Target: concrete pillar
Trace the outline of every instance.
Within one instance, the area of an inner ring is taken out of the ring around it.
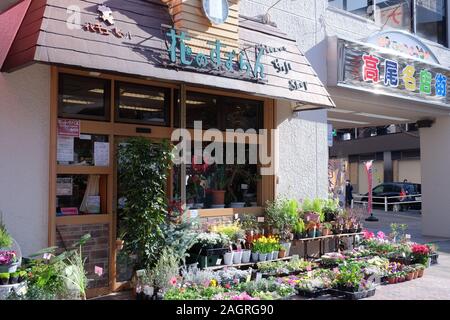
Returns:
[[[384,174],[384,182],[393,182],[393,172],[392,155],[391,151],[387,151],[383,153]]]
[[[427,236],[450,237],[450,117],[439,117],[431,128],[421,128],[420,133],[421,139],[420,143],[421,155],[422,177],[422,233]]]

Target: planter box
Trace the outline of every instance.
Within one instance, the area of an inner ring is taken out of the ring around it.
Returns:
[[[321,289],[313,291],[306,291],[299,289],[297,289],[297,294],[300,296],[308,298],[317,298],[321,296],[325,295],[329,293],[329,289]]]
[[[331,289],[329,290],[332,295],[336,297],[342,298],[348,300],[358,300],[370,297],[375,295],[375,293],[376,289],[374,287],[373,289],[365,291],[355,292],[344,291],[336,289]]]
[[[430,264],[433,265],[438,264],[438,260],[439,254],[435,253],[432,253],[430,256]]]

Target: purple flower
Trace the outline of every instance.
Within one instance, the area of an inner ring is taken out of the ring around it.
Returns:
[[[16,262],[17,258],[16,257],[16,252],[14,251],[0,251],[0,265],[9,265]]]

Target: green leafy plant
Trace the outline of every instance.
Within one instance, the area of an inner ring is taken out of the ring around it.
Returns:
[[[12,238],[8,232],[5,225],[4,225],[2,220],[0,216],[0,248],[7,248],[11,246],[12,244]]]
[[[266,207],[266,212],[267,220],[268,224],[278,231],[280,236],[281,240],[285,241],[289,241],[291,237],[292,227],[297,223],[298,219],[298,211],[299,207],[298,202],[294,199],[277,198],[273,201],[268,201]]]
[[[168,290],[171,286],[171,280],[175,278],[179,275],[179,261],[177,256],[176,256],[171,248],[164,248],[158,260],[155,265],[152,269],[147,270],[147,273],[153,278],[155,288],[164,292]]]
[[[298,219],[293,228],[293,230],[294,232],[302,234],[303,233],[306,231],[306,227],[305,223],[303,219]]]
[[[165,186],[167,179],[172,157],[170,144],[166,141],[156,144],[144,138],[133,138],[128,140],[126,144],[120,145],[118,153],[118,160],[120,164],[119,180],[121,188],[121,196],[126,199],[125,205],[120,214],[119,225],[124,242],[124,249],[128,254],[137,256],[137,269],[145,269],[155,264],[161,251],[164,236],[161,226],[165,221],[168,211],[166,200]]]

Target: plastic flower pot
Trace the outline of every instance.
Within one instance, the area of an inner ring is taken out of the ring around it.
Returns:
[[[19,267],[20,263],[21,262],[18,262],[7,265],[4,265],[0,266],[0,273],[11,273],[16,272],[18,267]]]
[[[255,252],[252,252],[251,254],[251,258],[252,262],[258,262],[259,258],[259,253]]]
[[[267,260],[267,258],[268,254],[266,253],[259,253],[259,259],[257,259],[261,262],[263,262]]]
[[[286,255],[286,251],[284,250],[280,250],[279,253],[278,257],[280,258],[280,259],[285,257]]]
[[[9,281],[10,277],[8,273],[5,273],[0,275],[0,285],[8,285],[9,283]]]
[[[285,243],[281,243],[281,245],[285,250],[285,256],[289,256],[291,246],[291,242],[287,242]]]
[[[249,263],[250,261],[250,259],[252,254],[250,250],[243,250],[242,255],[242,263]]]
[[[272,254],[272,260],[274,260],[278,259],[279,253],[279,251],[273,251]]]
[[[236,264],[241,264],[242,262],[242,258],[243,252],[241,251],[234,251],[233,258],[233,263]]]
[[[234,253],[232,252],[228,252],[224,254],[224,264],[227,265],[232,265],[233,263],[233,257]]]

